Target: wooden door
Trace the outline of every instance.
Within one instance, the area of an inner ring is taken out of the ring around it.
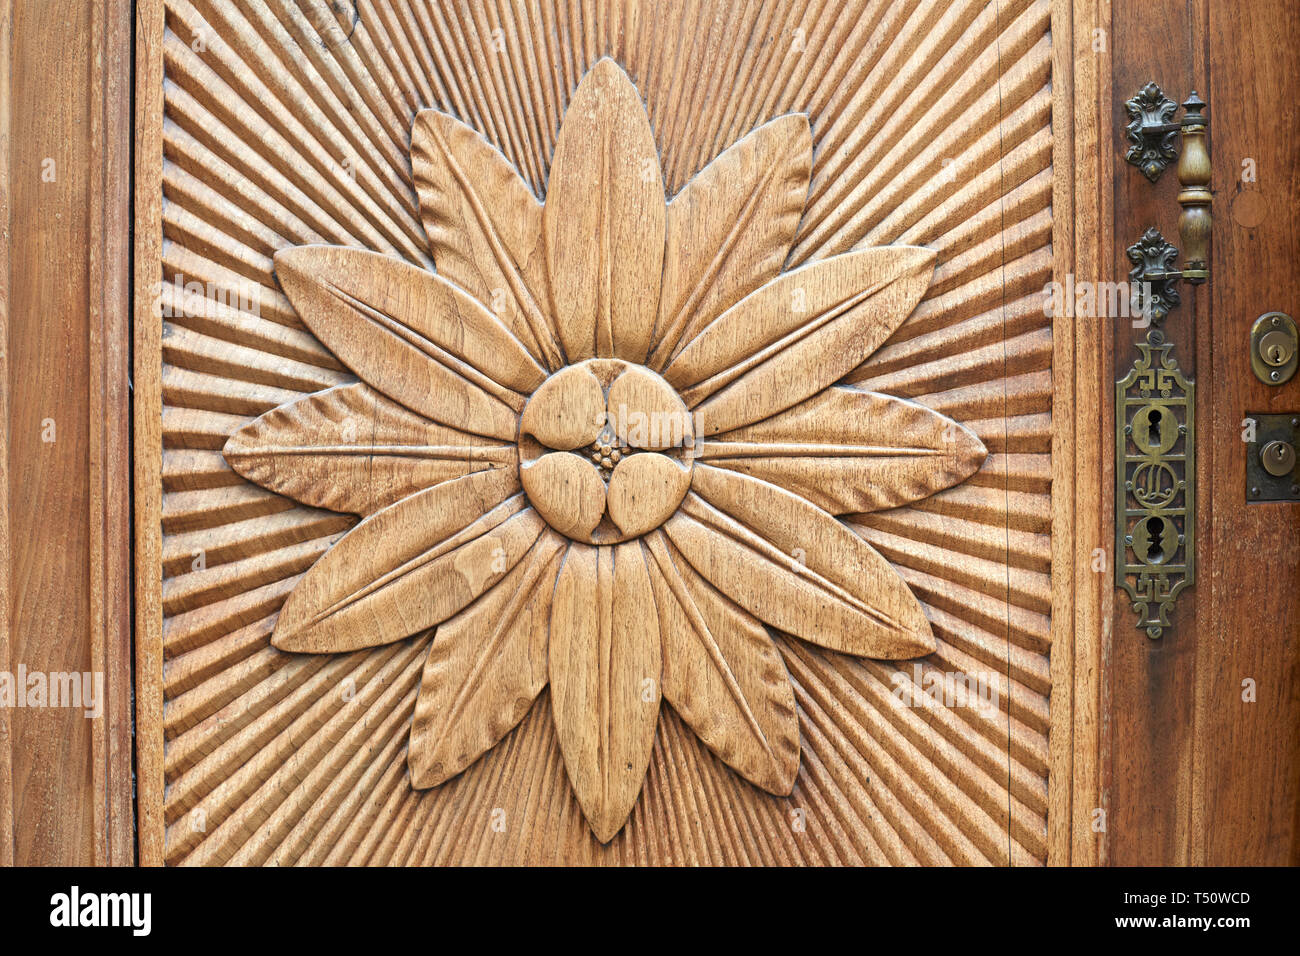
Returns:
[[[370,862],[1044,863],[1048,855],[1051,604],[1052,335],[1039,295],[1053,273],[1053,6],[1046,2],[790,4],[237,4],[174,0],[145,24],[142,131],[137,298],[162,302],[138,343],[147,426],[136,498],[151,569],[140,646],[153,648],[143,696],[162,703],[141,783],[146,857],[171,863]],[[634,434],[641,413],[684,421],[685,437]]]
[[[1284,66],[1285,52],[1300,43],[1300,19],[1294,4],[1256,0],[1241,4],[1160,3],[1114,10],[1115,63],[1111,91],[1112,122],[1123,124],[1123,102],[1152,80],[1184,97],[1195,88],[1210,102],[1215,217],[1212,277],[1171,313],[1167,330],[1197,388],[1198,584],[1177,601],[1174,628],[1157,643],[1134,638],[1132,611],[1123,595],[1116,595],[1101,705],[1112,721],[1110,753],[1102,768],[1101,799],[1109,808],[1110,831],[1098,850],[1100,861],[1117,864],[1276,865],[1300,862],[1297,837],[1300,741],[1300,640],[1300,504],[1252,499],[1247,459],[1257,459],[1262,441],[1248,442],[1250,423],[1268,414],[1291,417],[1300,407],[1300,383],[1267,384],[1250,370],[1250,332],[1257,318],[1275,310],[1294,315],[1299,291],[1294,263],[1300,244],[1295,224],[1300,157],[1296,136],[1295,73]],[[1113,180],[1113,245],[1108,254],[1117,274],[1130,267],[1123,250],[1152,225],[1175,238],[1178,183],[1170,176],[1152,185],[1125,163],[1116,163]],[[1117,374],[1132,360],[1135,331],[1117,327],[1113,358]]]
[[[1256,383],[1246,356],[1249,320],[1269,309],[1295,313],[1295,231],[1270,209],[1295,208],[1295,83],[1282,55],[1300,31],[1284,0],[1119,5],[1092,0],[583,0],[333,2],[313,0],[111,0],[75,22],[85,38],[58,84],[38,82],[55,3],[0,0],[2,257],[0,380],[6,520],[0,523],[0,669],[103,671],[105,718],[87,725],[61,710],[0,710],[0,862],[203,864],[1047,864],[1284,862],[1296,859],[1297,759],[1295,503],[1246,503],[1241,418],[1300,408],[1299,387]],[[1060,291],[1126,279],[1126,248],[1150,225],[1178,242],[1175,174],[1153,185],[1124,160],[1125,101],[1150,80],[1181,100],[1195,87],[1210,103],[1216,218],[1211,284],[1190,292],[1165,325],[1197,390],[1199,576],[1159,641],[1144,636],[1115,577],[1115,382],[1134,359],[1130,321],[1056,305]],[[37,186],[50,156],[69,177]],[[51,406],[63,440],[42,440]]]

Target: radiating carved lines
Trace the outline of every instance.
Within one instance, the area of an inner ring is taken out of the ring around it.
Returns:
[[[1049,601],[1050,330],[1035,297],[1051,276],[1050,45],[1046,0],[886,0],[742,2],[360,2],[356,27],[324,0],[173,0],[168,15],[162,278],[256,294],[168,316],[164,341],[164,514],[167,861],[283,863],[578,862],[822,863],[1009,862],[1040,862],[1045,854]],[[897,710],[891,696],[893,667],[782,642],[801,714],[803,764],[791,798],[764,795],[722,766],[666,708],[641,799],[624,831],[605,849],[592,841],[565,781],[545,694],[522,724],[476,766],[432,792],[409,789],[404,744],[423,658],[420,640],[336,659],[281,655],[267,645],[277,610],[303,569],[356,519],[312,510],[255,490],[227,468],[219,450],[234,429],[289,398],[354,380],[303,328],[273,280],[269,259],[280,247],[322,241],[363,246],[422,262],[424,245],[405,150],[415,109],[433,104],[463,119],[499,147],[541,197],[562,113],[585,70],[605,53],[617,57],[644,95],[671,194],[728,145],[774,115],[809,112],[814,134],[813,187],[790,265],[863,246],[904,241],[937,250],[940,264],[926,301],[851,380],[928,405],[969,425],[991,452],[981,472],[965,485],[913,506],[854,519],[853,525],[896,566],[926,607],[941,648],[925,667],[1011,676],[993,721],[966,709]],[[338,688],[351,675],[358,692],[345,702]],[[505,832],[491,829],[494,808],[504,811]]]

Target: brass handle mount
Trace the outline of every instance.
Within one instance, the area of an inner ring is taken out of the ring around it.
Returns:
[[[1179,235],[1184,258],[1182,269],[1174,268],[1180,252],[1153,226],[1127,252],[1135,267],[1131,272],[1133,305],[1157,327],[1180,300],[1175,284],[1181,279],[1195,285],[1208,281],[1212,221],[1211,163],[1207,143],[1208,124],[1207,105],[1194,90],[1183,104],[1184,114],[1180,122],[1173,119],[1178,107],[1155,83],[1149,83],[1125,104],[1131,120],[1126,129],[1131,145],[1124,157],[1154,183],[1176,157],[1177,173],[1181,188],[1177,199],[1182,208],[1179,220]],[[1181,132],[1181,148],[1175,142]]]

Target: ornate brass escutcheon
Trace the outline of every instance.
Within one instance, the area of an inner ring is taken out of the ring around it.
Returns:
[[[1152,227],[1147,229],[1139,241],[1128,247],[1125,253],[1134,266],[1130,273],[1131,304],[1133,314],[1143,316],[1156,325],[1162,322],[1171,310],[1180,304],[1181,297],[1176,284],[1183,274],[1175,268],[1179,250],[1166,240],[1157,228]]]
[[[1172,356],[1173,344],[1165,341],[1160,329],[1152,329],[1144,342],[1137,345],[1140,355],[1125,378],[1116,384],[1117,431],[1116,436],[1116,584],[1129,594],[1141,628],[1153,639],[1159,638],[1170,625],[1170,616],[1177,595],[1195,581],[1195,488],[1194,383],[1184,377]]]

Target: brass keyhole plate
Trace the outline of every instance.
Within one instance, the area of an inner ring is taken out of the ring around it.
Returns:
[[[1171,625],[1171,616],[1177,596],[1195,582],[1195,383],[1183,376],[1172,353],[1173,347],[1158,329],[1151,329],[1145,342],[1136,343],[1139,354],[1127,375],[1116,383],[1116,585],[1128,594],[1137,615],[1136,625],[1152,639],[1160,638]]]
[[[1300,362],[1300,352],[1296,322],[1289,315],[1279,312],[1269,312],[1259,317],[1252,326],[1250,341],[1250,359],[1252,371],[1260,381],[1270,385],[1281,385],[1289,381],[1294,375]]]

